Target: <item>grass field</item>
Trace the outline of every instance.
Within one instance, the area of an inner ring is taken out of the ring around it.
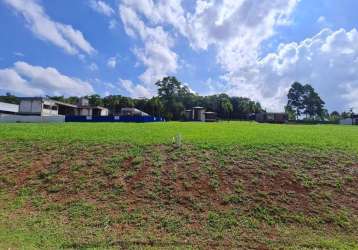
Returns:
[[[155,123],[145,124],[123,123],[104,123],[98,124],[94,123],[38,124],[1,124],[0,137],[7,140],[20,140],[31,141],[35,140],[58,141],[75,141],[99,143],[124,143],[141,145],[162,144],[167,144],[172,142],[172,137],[179,133],[182,135],[184,141],[190,144],[214,146],[227,146],[238,145],[249,146],[272,145],[300,145],[319,148],[331,148],[348,149],[358,151],[358,126],[318,125],[285,125],[259,124],[251,122],[231,122],[209,123],[193,123],[172,122],[168,123]]]
[[[60,248],[129,249],[358,249],[358,127],[329,125],[274,125],[243,122],[195,123],[170,122],[146,124],[124,124],[81,123],[65,124],[0,124],[0,249],[56,249]],[[184,141],[180,148],[174,147],[171,138],[180,133]]]

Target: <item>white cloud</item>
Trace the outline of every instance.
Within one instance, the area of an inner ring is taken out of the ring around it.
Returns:
[[[112,30],[116,28],[117,26],[117,21],[115,19],[111,19],[113,20],[110,20],[108,27],[111,31]]]
[[[53,21],[45,12],[43,8],[38,1],[34,0],[4,0],[5,4],[6,3],[25,18],[28,27],[40,40],[48,41],[57,46],[63,49],[70,54],[77,54],[81,51],[90,54],[94,53],[95,49],[91,45],[84,37],[80,31],[76,30],[70,25],[68,25]]]
[[[92,71],[97,71],[98,69],[98,65],[96,63],[92,63],[87,67]]]
[[[252,0],[196,1],[196,8],[194,13],[185,13],[181,5],[181,1],[162,1],[142,0],[138,1],[130,0],[123,0],[119,8],[119,12],[126,32],[129,36],[141,38],[144,44],[144,48],[134,50],[140,62],[146,66],[146,70],[139,78],[147,88],[165,75],[176,73],[178,66],[178,55],[173,51],[174,41],[170,26],[181,35],[187,38],[192,48],[199,50],[206,50],[213,46],[217,49],[217,61],[226,73],[224,79],[234,78],[238,73],[256,62],[262,42],[275,35],[275,28],[280,25],[286,25],[290,23],[290,15],[299,0],[274,0],[270,1]],[[250,91],[250,85],[245,88]]]
[[[139,48],[134,48],[133,50],[140,63],[145,66],[145,71],[139,76],[140,84],[130,88],[141,92],[144,97],[154,93],[154,83],[165,76],[176,73],[178,67],[178,56],[173,50],[174,44],[174,40],[172,36],[161,24],[168,22],[173,25],[177,21],[175,17],[178,10],[182,10],[180,5],[180,1],[159,1],[155,4],[149,0],[142,0],[138,1],[130,0],[124,0],[119,6],[119,14],[127,34],[133,38],[138,38],[142,41],[143,47]],[[127,92],[135,94],[132,90]],[[128,88],[129,84],[124,83]]]
[[[24,57],[25,55],[23,53],[19,52],[14,52],[14,54],[13,52],[14,56],[19,57]]]
[[[81,96],[95,92],[90,84],[77,78],[73,78],[62,74],[52,67],[45,68],[31,65],[25,62],[19,61],[15,63],[13,68],[0,69],[0,89],[13,92],[17,94],[26,96],[37,95],[76,95]]]
[[[317,23],[325,23],[326,22],[326,18],[324,16],[320,16],[317,20]]]
[[[115,13],[112,7],[111,7],[106,3],[104,1],[96,0],[90,0],[89,3],[90,7],[95,11],[106,16],[111,16]]]
[[[285,25],[290,23],[289,17],[299,0],[273,0],[269,1],[253,0],[245,0],[207,1],[197,0],[195,14],[188,14],[188,26],[186,35],[194,49],[208,49],[211,45],[216,47],[217,51],[217,60],[224,70],[229,72],[238,71],[241,67],[246,66],[257,59],[262,42],[275,35],[275,28],[280,25]]]
[[[151,94],[150,90],[147,89],[143,86],[139,84],[135,85],[130,80],[126,80],[120,79],[119,81],[121,86],[133,97],[137,98],[142,97],[150,97],[154,95],[152,94]]]
[[[42,90],[31,86],[28,84],[27,80],[23,79],[14,69],[10,69],[6,68],[7,69],[0,69],[0,89],[3,91],[33,96],[36,95],[43,95],[44,93]]]
[[[152,94],[152,84],[163,76],[169,74],[175,74],[178,68],[178,55],[173,51],[175,40],[179,34],[186,38],[193,49],[199,51],[214,50],[216,54],[216,61],[224,72],[215,83],[209,79],[206,83],[209,93],[223,91],[231,95],[238,95],[248,97],[259,101],[270,110],[282,110],[286,102],[286,94],[293,81],[312,84],[327,103],[327,107],[331,110],[335,109],[342,110],[351,106],[358,109],[357,95],[358,89],[358,35],[356,30],[347,31],[342,29],[335,31],[324,29],[314,37],[308,38],[298,43],[281,44],[273,54],[261,55],[263,43],[274,37],[279,26],[292,24],[291,15],[300,0],[273,0],[269,1],[255,0],[229,0],[215,1],[197,0],[193,14],[184,12],[180,1],[122,0],[118,10],[126,32],[129,36],[140,39],[144,46],[133,50],[138,59],[145,67],[145,71],[139,77],[141,83],[135,86],[131,81],[121,83],[127,88],[129,93],[135,93],[134,88],[143,87]],[[317,20],[317,24],[328,26],[326,18],[322,16]]]
[[[117,60],[116,57],[110,57],[107,61],[107,65],[108,67],[113,69],[115,68],[117,64]]]
[[[336,109],[341,111],[353,107],[358,110],[357,94],[358,90],[358,33],[356,29],[349,31],[342,29],[335,31],[328,29],[323,29],[320,33],[299,43],[281,44],[275,53],[272,53],[257,61],[253,67],[247,68],[242,71],[238,74],[227,75],[227,81],[232,83],[230,93],[251,97],[262,102],[267,107],[271,110],[282,110],[286,100],[285,96],[292,81],[298,81],[312,84],[327,103],[327,107],[331,110]]]
[[[117,26],[117,22],[115,18],[113,18],[115,12],[113,8],[105,2],[100,0],[89,0],[89,6],[95,11],[109,18],[111,18],[109,21],[108,28],[111,30],[115,29]]]

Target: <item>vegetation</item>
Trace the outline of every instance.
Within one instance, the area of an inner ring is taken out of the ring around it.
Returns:
[[[322,120],[323,118],[328,116],[328,111],[324,107],[325,103],[316,92],[312,86],[308,84],[304,85],[298,82],[294,82],[291,87],[289,91],[287,96],[288,98],[288,102],[286,107],[286,111],[292,116],[297,119],[302,115],[306,115],[306,118],[314,119],[318,119]]]
[[[352,126],[347,126],[327,125],[323,126],[311,125],[292,125],[258,124],[254,122],[222,122],[216,123],[176,122],[171,122],[167,123],[152,123],[148,124],[122,123],[91,123],[87,124],[79,123],[51,124],[0,124],[0,137],[4,140],[16,140],[33,141],[44,140],[61,141],[65,142],[70,141],[92,142],[127,143],[139,145],[162,144],[172,143],[173,139],[177,134],[181,134],[183,138],[183,142],[193,144],[210,147],[218,147],[235,145],[250,146],[279,146],[290,145],[324,149],[330,148],[357,151],[358,149],[358,127]]]
[[[250,122],[188,123],[171,122],[146,124],[1,124],[0,129],[0,218],[0,249],[57,249],[61,248],[130,249],[283,249],[358,249],[358,202],[357,187],[358,138],[357,127],[328,125],[313,126],[258,124]],[[183,136],[182,147],[172,146],[172,138],[179,133]]]
[[[166,77],[156,83],[158,87],[158,95],[149,99],[144,98],[138,99],[117,95],[113,95],[102,97],[97,94],[87,96],[91,105],[108,107],[112,114],[119,114],[121,109],[125,107],[134,107],[154,116],[166,118],[168,120],[181,120],[184,116],[184,109],[190,109],[195,106],[202,106],[211,111],[217,112],[219,118],[226,119],[248,119],[250,115],[262,111],[260,103],[252,101],[248,98],[238,97],[230,97],[226,94],[222,94],[209,96],[201,96],[189,91],[190,90],[174,77]],[[65,98],[64,96],[48,96],[52,99],[73,104],[78,103],[79,97],[74,96]],[[19,103],[18,98],[9,93],[4,96],[0,96],[0,101],[12,103]]]
[[[255,114],[265,111],[259,103],[243,97],[231,97],[226,94],[220,94],[208,96],[201,96],[190,91],[188,87],[184,85],[174,77],[165,77],[154,84],[158,87],[158,95],[149,99],[145,98],[136,99],[119,95],[111,95],[103,97],[97,94],[86,96],[89,100],[90,104],[96,106],[103,106],[109,109],[111,114],[119,114],[121,109],[125,107],[135,107],[153,116],[163,117],[169,120],[180,120],[184,118],[184,110],[189,109],[195,106],[203,106],[209,111],[216,112],[219,118],[227,120],[252,120]],[[291,87],[287,95],[288,101],[285,110],[288,114],[290,120],[298,120],[304,117],[304,120],[309,120],[338,122],[339,119],[351,117],[353,110],[341,113],[334,111],[329,114],[328,110],[324,108],[325,103],[311,85],[307,84],[303,85],[298,82],[294,82]],[[73,104],[78,102],[80,97],[74,96],[69,97],[59,96],[48,96],[52,99]],[[4,96],[0,96],[0,101],[17,104],[19,103],[19,99],[15,96],[8,93]]]

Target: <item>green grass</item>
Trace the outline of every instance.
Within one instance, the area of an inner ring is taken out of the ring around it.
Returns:
[[[358,126],[322,125],[291,125],[259,124],[252,122],[230,122],[208,123],[197,123],[170,122],[166,123],[149,123],[145,124],[125,123],[76,123],[54,124],[0,124],[0,138],[4,139],[27,140],[75,141],[125,143],[143,145],[171,143],[174,136],[179,133],[183,136],[183,143],[198,144],[212,146],[235,145],[253,146],[278,145],[299,145],[322,148],[336,148],[343,149],[358,150]]]
[[[169,122],[145,124],[122,123],[0,124],[0,249],[59,249],[63,248],[124,249],[292,249],[358,249],[358,193],[358,164],[358,127],[331,125],[288,125],[258,124],[250,122],[189,123]],[[172,138],[180,132],[184,141],[180,148],[172,145]]]

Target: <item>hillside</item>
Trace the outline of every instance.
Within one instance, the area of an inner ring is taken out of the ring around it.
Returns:
[[[64,124],[60,125],[30,124],[16,124],[0,125],[0,220],[0,248],[84,248],[163,249],[228,249],[232,248],[263,249],[358,249],[358,128],[350,126],[314,126],[274,125],[234,122],[224,122],[211,124],[197,123],[173,123],[150,124]],[[170,142],[178,132],[183,136],[183,146],[178,148]]]

